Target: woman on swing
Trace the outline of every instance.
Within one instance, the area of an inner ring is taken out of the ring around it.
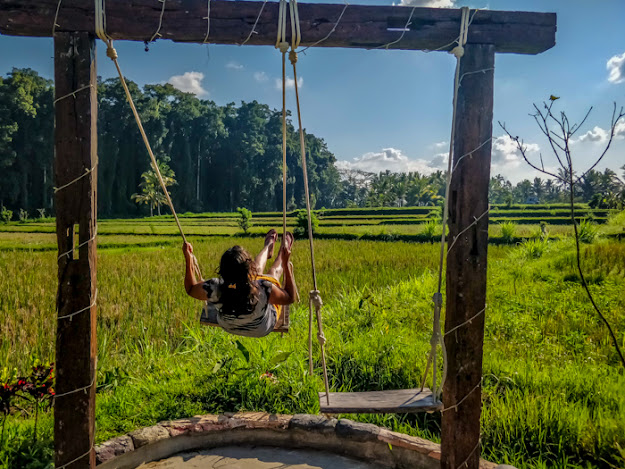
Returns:
[[[279,254],[267,274],[263,274],[268,259],[272,258],[278,234],[273,228],[266,234],[264,246],[255,259],[241,246],[233,246],[222,255],[218,271],[221,278],[196,281],[193,265],[193,246],[189,243],[183,243],[183,251],[186,263],[186,270],[184,283],[187,294],[199,300],[207,301],[208,316],[217,319],[210,322],[216,323],[226,331],[232,334],[250,337],[264,337],[273,331],[276,325],[282,324],[282,305],[294,304],[297,296],[292,264],[290,262],[291,251],[294,240],[293,234],[288,231],[283,239]],[[280,287],[280,278],[284,273],[284,287]]]

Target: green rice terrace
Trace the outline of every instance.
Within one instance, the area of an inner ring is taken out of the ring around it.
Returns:
[[[482,458],[523,468],[625,468],[625,379],[606,329],[590,305],[577,276],[571,228],[564,224],[568,213],[565,205],[492,207],[491,212],[482,420]],[[182,284],[184,263],[174,223],[168,216],[131,220],[100,220],[98,227],[98,358],[97,442],[159,421],[206,413],[245,410],[259,410],[280,413],[318,413],[317,391],[323,388],[317,360],[315,376],[309,376],[307,358],[307,304],[295,304],[291,311],[291,332],[283,337],[276,333],[262,340],[239,338],[199,324],[200,303],[186,296]],[[362,391],[418,387],[424,370],[429,347],[439,245],[435,242],[440,233],[437,208],[327,210],[320,212],[316,256],[324,307],[330,387],[337,391]],[[56,244],[54,219],[0,224],[0,338],[0,356],[7,365],[2,378],[29,372],[34,361],[47,365],[55,355]],[[625,243],[620,239],[625,231],[625,214],[579,206],[576,211],[582,222],[582,262],[598,305],[614,326],[623,347],[625,326]],[[239,214],[184,215],[181,220],[206,275],[213,273],[223,250],[238,243],[255,252],[262,246],[261,234],[283,223],[279,213],[255,213],[247,236],[238,226]],[[3,421],[0,467],[48,468],[52,460],[52,413],[45,398],[38,405],[10,415]],[[349,415],[355,420],[373,423],[440,442],[440,414]],[[293,258],[300,291],[310,290],[309,254],[302,239],[294,244]],[[289,214],[288,226],[297,229],[297,214]]]

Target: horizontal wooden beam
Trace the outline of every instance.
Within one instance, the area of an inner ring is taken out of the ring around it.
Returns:
[[[416,8],[397,6],[380,6],[348,5],[334,32],[326,39],[343,11],[345,4],[313,4],[299,3],[299,11],[303,46],[319,43],[319,47],[339,47],[373,49],[387,45],[389,49],[417,50],[450,50],[459,33],[461,13],[459,9]],[[540,13],[481,10],[476,12],[469,30],[468,44],[493,44],[496,52],[536,54],[555,46],[556,13]],[[211,0],[210,5],[210,27],[209,42],[220,44],[242,44],[250,34],[258,17],[255,32],[246,43],[252,45],[275,45],[278,11],[278,2]],[[163,3],[156,0],[106,0],[107,32],[113,39],[143,41],[152,39],[158,28]],[[7,35],[50,37],[59,0],[0,0],[0,33]],[[204,43],[207,31],[207,0],[166,0],[159,38],[179,42]],[[83,32],[94,33],[94,2],[90,0],[62,0],[59,8],[56,31]],[[409,28],[403,30],[410,18]]]

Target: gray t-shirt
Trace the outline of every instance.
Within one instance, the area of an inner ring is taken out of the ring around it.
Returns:
[[[227,288],[221,278],[213,278],[205,281],[203,287],[207,294],[208,299],[207,304],[207,313],[209,317],[216,316],[217,322],[224,330],[232,334],[250,337],[264,337],[273,331],[277,317],[276,310],[269,302],[269,298],[274,284],[266,280],[256,280],[255,284],[258,290],[257,301],[251,312],[238,315],[227,314],[222,311],[223,306],[221,299],[223,289]]]

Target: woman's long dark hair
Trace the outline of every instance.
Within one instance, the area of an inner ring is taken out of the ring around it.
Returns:
[[[250,254],[243,248],[237,245],[229,249],[222,255],[218,273],[223,278],[224,282],[221,298],[223,313],[237,316],[251,313],[256,305],[258,292],[254,282],[257,275],[257,268],[255,263]]]

